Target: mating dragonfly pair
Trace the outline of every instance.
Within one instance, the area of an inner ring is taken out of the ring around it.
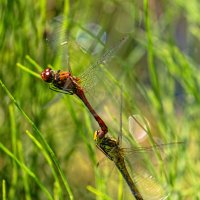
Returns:
[[[86,86],[88,81],[91,83],[91,79],[94,80],[97,73],[99,67],[106,64],[106,63],[126,41],[127,41],[128,37],[123,37],[118,44],[104,54],[96,63],[92,65],[81,75],[77,77],[73,75],[71,69],[67,72],[58,70],[59,71],[55,71],[48,67],[41,74],[42,79],[46,82],[50,84],[50,89],[55,91],[72,95],[74,94],[79,97],[88,109],[92,115],[99,125],[100,129],[95,132],[94,137],[97,146],[109,159],[113,161],[127,183],[132,193],[135,198],[140,200],[145,199],[141,193],[138,189],[138,183],[134,181],[129,174],[125,162],[125,151],[119,146],[121,145],[119,140],[116,140],[107,136],[108,130],[107,126],[103,120],[97,113],[89,102],[85,95],[85,90],[87,90]],[[130,116],[129,123],[129,131],[132,126],[140,126],[140,130],[147,135],[148,131],[144,128],[142,128],[140,123],[135,116]],[[143,147],[133,150],[133,152],[137,152],[142,151],[142,152],[152,150],[156,148],[162,148],[167,145],[171,145],[172,144],[167,144],[155,145],[151,147]],[[157,193],[154,197],[149,199],[164,199],[166,196],[157,184]]]

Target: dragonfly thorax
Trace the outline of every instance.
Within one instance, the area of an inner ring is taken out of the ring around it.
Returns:
[[[59,70],[58,71],[54,73],[54,77],[52,82],[55,87],[63,91],[65,91],[73,94],[74,93],[75,93],[78,86],[77,84],[78,80],[78,78],[74,78],[75,77],[71,76],[71,73],[69,72],[63,72]],[[75,81],[73,80],[75,79]]]
[[[116,140],[109,137],[105,137],[101,139],[100,138],[96,138],[96,143],[98,148],[111,160],[115,162],[118,162],[119,159],[122,158],[121,151],[117,141]]]

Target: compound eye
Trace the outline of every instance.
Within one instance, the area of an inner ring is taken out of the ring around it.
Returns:
[[[53,78],[53,72],[51,68],[47,68],[41,73],[41,77],[44,81],[49,83],[52,82]]]

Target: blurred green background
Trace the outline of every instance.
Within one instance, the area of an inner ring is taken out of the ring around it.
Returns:
[[[97,44],[104,48],[98,48],[95,56],[93,51],[85,52],[73,45],[69,50],[70,64],[75,75],[79,74],[88,68],[89,63],[95,62],[101,54],[114,45],[125,35],[129,36],[127,41],[106,66],[106,72],[89,95],[96,108],[111,130],[109,134],[116,138],[119,125],[120,102],[119,97],[119,84],[123,84],[123,127],[128,139],[128,116],[132,114],[139,114],[148,119],[152,129],[152,133],[164,143],[181,141],[185,143],[176,148],[168,148],[169,153],[164,162],[164,167],[166,171],[165,179],[160,178],[160,170],[154,170],[154,176],[163,181],[170,199],[200,199],[199,149],[200,111],[200,71],[199,67],[200,39],[200,4],[198,0],[185,1],[181,0],[121,1],[117,0],[99,1],[88,0],[82,1],[55,1],[51,0],[31,1],[16,0],[16,1],[0,0],[0,77],[1,81],[0,98],[0,199],[11,199],[133,199],[126,185],[112,163],[96,165],[103,156],[96,148],[93,139],[93,133],[98,128],[97,124],[77,97],[66,95],[59,96],[56,92],[51,91],[38,75],[50,63],[56,70],[60,69],[67,70],[61,55],[66,55],[65,51],[57,45],[56,37],[60,34],[59,30],[65,29],[70,41],[77,40],[79,32],[85,32],[84,25],[93,23],[101,27],[106,36],[101,43],[96,37]],[[49,35],[52,27],[57,31],[52,41],[48,42],[44,39]],[[54,19],[58,19],[58,24],[50,23]],[[117,102],[113,101],[116,95]],[[87,32],[93,31],[92,27]]]

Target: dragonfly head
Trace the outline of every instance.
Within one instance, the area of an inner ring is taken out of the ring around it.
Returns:
[[[54,77],[54,73],[52,69],[48,67],[48,68],[45,69],[41,74],[41,78],[46,82],[51,83],[53,81]]]

